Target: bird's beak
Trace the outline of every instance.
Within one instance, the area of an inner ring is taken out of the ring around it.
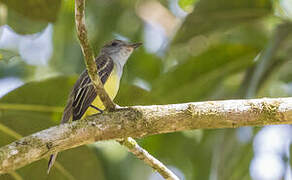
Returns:
[[[132,43],[134,44],[130,44],[129,46],[135,49],[141,46],[143,44],[141,43]]]

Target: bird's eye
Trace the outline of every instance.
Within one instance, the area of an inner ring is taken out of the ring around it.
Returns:
[[[118,44],[117,42],[114,42],[110,45],[115,46],[119,45]]]

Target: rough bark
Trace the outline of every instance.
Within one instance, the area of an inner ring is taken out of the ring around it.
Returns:
[[[130,137],[138,138],[150,135],[195,129],[218,128],[233,128],[245,126],[258,126],[278,124],[292,124],[292,98],[278,98],[272,99],[264,98],[262,99],[238,100],[214,101],[167,105],[139,106],[128,107],[119,109],[113,112],[106,112],[100,115],[91,116],[82,121],[76,121],[72,123],[64,124],[47,129],[23,138],[10,144],[0,148],[0,173],[6,173],[45,157],[50,154],[97,141]]]

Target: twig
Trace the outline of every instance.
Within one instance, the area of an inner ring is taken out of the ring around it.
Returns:
[[[76,28],[78,36],[82,50],[84,57],[84,59],[89,76],[93,83],[96,90],[97,95],[99,96],[103,103],[106,109],[106,110],[111,111],[115,109],[115,105],[106,92],[100,79],[97,72],[98,72],[93,53],[88,40],[86,27],[85,22],[85,0],[75,0],[75,16]]]
[[[99,96],[103,103],[107,111],[112,111],[116,109],[116,106],[110,98],[105,90],[97,72],[98,72],[96,64],[94,60],[94,56],[87,37],[87,32],[85,22],[85,0],[75,0],[75,15],[76,27],[78,36],[82,50],[83,54],[84,54],[86,67],[90,78],[94,84],[97,95]],[[164,166],[162,166],[161,167],[158,172],[162,175],[166,177],[173,177],[174,174]],[[137,152],[140,150],[147,152],[137,145],[128,150],[131,152]],[[150,156],[146,156],[143,158],[152,158],[147,161],[151,162],[152,161],[158,163],[158,161],[160,165],[164,165],[153,157],[154,156],[149,155]],[[131,141],[128,141],[129,138],[128,138],[124,140],[125,144],[129,144],[133,143],[137,144],[133,138]],[[157,170],[160,166],[151,166],[152,165],[157,165],[155,164],[148,163],[148,165]],[[136,151],[134,148],[136,148],[137,147]]]
[[[272,38],[268,44],[267,48],[261,53],[257,61],[257,62],[256,66],[251,70],[252,71],[247,73],[247,77],[251,75],[250,79],[247,79],[248,82],[249,80],[249,84],[246,84],[247,86],[246,98],[254,98],[259,87],[261,81],[265,78],[265,74],[269,69],[277,66],[270,66],[276,62],[273,62],[278,60],[278,59],[274,57],[277,51],[281,46],[281,45],[286,38],[291,32],[292,26],[290,22],[286,22],[278,26],[277,27],[273,37]]]
[[[136,141],[133,138],[129,137],[124,140],[118,142],[121,143],[119,144],[126,146],[129,150],[131,152],[139,159],[143,161],[155,170],[167,180],[179,180],[179,178],[172,172],[162,163],[156,159],[144,149],[138,145]]]
[[[39,132],[23,138],[10,144],[0,148],[0,173],[7,173],[54,153],[82,145],[104,140],[119,139],[129,137],[133,137],[137,138],[149,135],[180,131],[193,129],[214,128],[233,128],[245,126],[257,126],[281,124],[292,124],[292,98],[280,98],[270,99],[264,98],[262,99],[238,100],[214,101],[179,104],[168,105],[136,106],[119,109],[113,112],[108,112],[98,115],[89,116],[83,121],[77,121],[53,127]]]

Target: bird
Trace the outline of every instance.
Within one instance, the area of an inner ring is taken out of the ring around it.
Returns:
[[[98,72],[97,72],[106,92],[108,93],[109,97],[113,100],[117,94],[119,87],[121,76],[122,78],[123,68],[133,51],[142,45],[142,43],[129,43],[125,41],[114,39],[102,47],[99,53],[99,56],[94,60],[97,66]],[[86,117],[93,114],[102,113],[105,108],[101,100],[97,95],[96,91],[86,69],[81,74],[78,79],[75,83],[68,98],[67,103],[63,112],[61,124],[66,123],[70,121],[75,121]],[[57,157],[57,153],[50,155],[47,173],[49,173]]]

